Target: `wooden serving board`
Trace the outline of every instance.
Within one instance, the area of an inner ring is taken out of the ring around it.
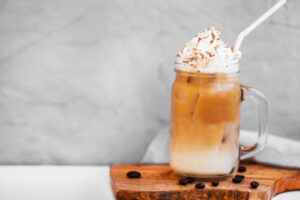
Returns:
[[[210,182],[197,180],[193,183],[183,186],[178,184],[179,178],[175,175],[167,164],[155,165],[132,164],[116,165],[110,167],[111,184],[115,198],[118,200],[170,200],[225,200],[270,200],[272,196],[286,191],[295,190],[300,190],[300,170],[290,170],[267,167],[262,165],[254,164],[242,164],[240,165],[247,167],[247,171],[239,174],[245,175],[245,179],[240,183],[232,183],[231,178],[223,181],[219,181],[219,186],[213,187]],[[127,172],[133,170],[141,173],[141,178],[131,179],[126,176]],[[261,184],[255,190],[250,187],[250,181],[256,181]],[[195,184],[199,182],[205,183],[206,187],[203,189],[196,189]]]

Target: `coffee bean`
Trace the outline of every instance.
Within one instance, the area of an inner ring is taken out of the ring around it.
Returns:
[[[243,175],[235,175],[234,179],[235,178],[240,179],[242,180],[246,177]]]
[[[196,180],[195,179],[191,177],[187,177],[186,179],[188,179],[188,183],[192,183]]]
[[[219,185],[219,182],[217,181],[213,181],[212,183],[212,187],[213,186],[215,187]]]
[[[130,178],[140,178],[141,176],[141,174],[139,172],[135,171],[130,171],[127,173],[127,177]]]
[[[242,182],[245,177],[246,176],[241,175],[237,175],[232,179],[233,183],[238,183]]]
[[[205,188],[205,184],[203,183],[197,183],[195,186],[195,188],[200,189],[204,189]]]
[[[238,168],[238,172],[246,172],[247,168],[243,166],[241,166]]]
[[[234,178],[232,180],[233,183],[241,183],[242,181],[242,179]]]
[[[185,178],[181,178],[179,181],[179,184],[182,185],[187,185],[189,183],[189,179]]]
[[[250,184],[251,188],[255,189],[256,188],[259,186],[259,183],[255,181],[252,181]]]

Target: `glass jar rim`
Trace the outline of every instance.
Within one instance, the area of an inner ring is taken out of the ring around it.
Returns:
[[[211,73],[195,72],[189,72],[175,69],[176,74],[178,74],[188,76],[206,77],[237,77],[240,73],[240,71],[232,73]]]

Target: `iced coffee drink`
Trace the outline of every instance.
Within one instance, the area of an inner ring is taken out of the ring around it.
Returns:
[[[203,177],[215,177],[228,175],[234,172],[237,167],[239,156],[240,103],[241,103],[241,90],[238,79],[240,52],[235,52],[231,47],[220,40],[219,31],[212,27],[201,31],[189,42],[184,47],[177,55],[176,64],[176,78],[173,85],[172,90],[171,125],[170,162],[171,168],[178,174],[186,176]]]

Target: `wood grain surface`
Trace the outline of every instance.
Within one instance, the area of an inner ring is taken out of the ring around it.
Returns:
[[[282,192],[300,189],[300,170],[292,170],[273,168],[257,164],[242,164],[240,165],[247,167],[247,171],[243,173],[237,171],[237,174],[245,175],[245,179],[240,183],[233,183],[230,178],[225,180],[219,181],[219,186],[215,187],[212,186],[211,182],[201,180],[197,180],[193,183],[183,186],[178,184],[179,178],[173,173],[168,164],[151,165],[135,164],[131,164],[115,165],[110,167],[111,184],[116,200],[148,200],[152,199],[163,200],[192,200],[196,199],[203,200],[270,200],[272,196]],[[127,172],[133,170],[141,173],[141,178],[135,179],[131,179],[126,176]],[[257,181],[261,184],[256,189],[252,189],[249,184],[253,181]],[[195,185],[200,182],[205,183],[206,187],[203,189],[196,189]]]

